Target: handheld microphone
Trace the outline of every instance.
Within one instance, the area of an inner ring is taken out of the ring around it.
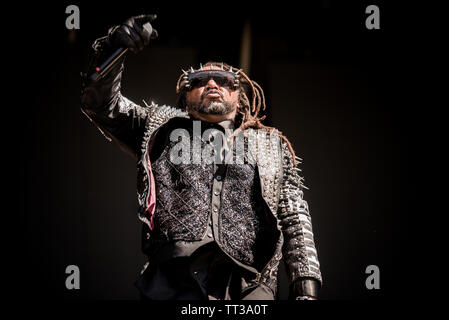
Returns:
[[[128,52],[128,48],[124,48],[122,47],[114,51],[112,55],[107,58],[101,65],[96,67],[94,73],[89,77],[93,81],[97,81],[104,77],[115,65],[120,58]],[[143,25],[144,30],[145,29],[152,34],[153,33],[153,29],[150,24],[148,22]]]

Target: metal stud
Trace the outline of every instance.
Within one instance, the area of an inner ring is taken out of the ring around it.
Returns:
[[[190,72],[193,73],[195,72],[193,68],[194,67],[190,67]]]
[[[187,75],[189,74],[185,71],[186,70],[181,69],[184,74]]]
[[[201,62],[200,65],[200,70],[203,71],[203,67]]]

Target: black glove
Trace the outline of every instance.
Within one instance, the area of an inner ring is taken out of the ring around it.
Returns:
[[[291,284],[290,295],[289,299],[304,300],[317,300],[318,292],[320,285],[318,281],[312,278],[301,278],[303,279],[298,279]]]
[[[149,44],[150,40],[158,37],[158,32],[151,26],[150,22],[154,21],[158,17],[155,15],[140,15],[128,19],[121,25],[112,28],[109,32],[108,42],[111,46],[117,48],[121,47],[125,48],[129,48],[132,52],[136,53],[140,51]]]

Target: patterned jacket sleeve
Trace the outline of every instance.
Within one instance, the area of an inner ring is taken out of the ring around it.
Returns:
[[[303,280],[308,279],[316,280],[321,286],[322,280],[319,263],[314,241],[314,237],[312,227],[312,222],[307,202],[303,199],[303,179],[299,174],[301,170],[296,166],[294,166],[292,156],[285,142],[282,142],[283,169],[283,182],[281,187],[279,209],[278,214],[280,218],[284,239],[283,254],[289,281],[293,283]],[[298,163],[300,159],[296,158]]]
[[[148,112],[151,107],[145,108],[134,103],[122,95],[120,90],[124,58],[123,56],[121,59],[105,77],[95,82],[88,78],[94,71],[96,66],[100,64],[110,55],[113,50],[108,43],[108,36],[97,39],[93,44],[89,60],[89,64],[87,72],[82,75],[81,110],[97,127],[107,140],[115,142],[121,149],[137,158],[141,150],[141,142],[143,138]]]

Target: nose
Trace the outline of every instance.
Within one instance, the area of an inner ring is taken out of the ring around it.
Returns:
[[[213,89],[217,89],[218,91],[219,87],[218,85],[212,78],[210,79],[209,79],[206,85],[206,88],[205,88],[207,91]]]

